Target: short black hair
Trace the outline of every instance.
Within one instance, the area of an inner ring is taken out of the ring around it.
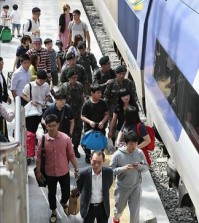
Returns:
[[[3,61],[3,59],[4,58],[0,57],[0,61]]]
[[[52,43],[52,39],[48,38],[44,40],[44,43],[45,45],[49,43]]]
[[[103,151],[99,150],[94,151],[96,150],[92,151],[91,156],[91,160],[94,154],[97,154],[98,156],[102,156],[104,162],[105,158],[105,153],[104,155]]]
[[[19,59],[20,59],[20,63],[25,62],[23,61],[29,60],[30,62],[30,56],[27,54],[22,54]]]
[[[37,78],[42,80],[46,80],[47,78],[47,72],[44,70],[38,70],[37,73]]]
[[[127,145],[128,142],[138,142],[139,137],[136,135],[134,131],[128,131],[130,132],[125,132],[124,135],[124,141]]]
[[[21,38],[20,42],[21,40],[21,44],[25,44],[25,42],[29,40],[31,44],[32,42],[32,41],[30,37],[31,36],[25,35]]]
[[[58,90],[54,93],[54,98],[57,99],[55,100],[66,99],[66,92],[65,94],[64,90],[60,89]]]
[[[18,5],[16,4],[13,5],[13,10],[17,10],[18,9]]]
[[[101,88],[99,84],[91,84],[90,87],[90,92],[95,93],[97,91],[101,91]]]
[[[57,116],[53,114],[50,114],[46,116],[45,119],[45,124],[49,124],[55,121],[56,123],[60,123],[58,121],[58,117]]]
[[[35,6],[32,10],[33,15],[34,13],[41,12],[40,8],[36,7]]]
[[[4,4],[3,9],[9,9],[9,5],[5,5]]]
[[[81,15],[81,14],[80,10],[76,9],[72,12],[79,15]]]

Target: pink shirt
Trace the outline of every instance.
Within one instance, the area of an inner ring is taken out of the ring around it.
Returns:
[[[69,169],[69,161],[76,160],[71,140],[65,133],[59,132],[56,138],[52,138],[47,134],[45,134],[45,154],[46,152],[45,159],[45,171],[47,176],[53,176],[57,177],[62,176],[68,173]],[[39,141],[38,151],[37,155],[37,159],[40,164],[41,161],[40,157],[41,155],[41,148],[42,136]]]

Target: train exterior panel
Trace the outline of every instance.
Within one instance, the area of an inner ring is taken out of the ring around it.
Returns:
[[[195,182],[199,182],[199,176],[198,172],[199,166],[199,95],[199,88],[199,50],[199,40],[198,36],[199,30],[199,15],[199,3],[187,0],[180,1],[176,0],[171,1],[147,0],[143,2],[143,10],[137,11],[133,9],[131,0],[119,0],[121,1],[108,0],[101,1],[93,0],[96,7],[109,35],[117,46],[135,81],[138,92],[139,99],[145,95],[148,121],[155,124],[162,139],[166,146],[187,189],[195,207],[197,216],[199,216],[199,204],[198,200],[199,194],[199,188]],[[118,12],[114,13],[111,7],[106,8],[107,1],[109,5],[114,4],[118,4]],[[112,15],[117,15],[114,19],[118,16],[118,20],[115,23],[109,12],[110,8]],[[139,76],[143,68],[144,79]],[[121,32],[117,32],[117,24]],[[138,33],[134,35],[133,31]]]
[[[109,12],[111,15],[116,24],[118,25],[118,0],[115,0],[113,4],[113,1],[111,0],[102,0],[105,4],[107,9],[108,7],[109,11]]]
[[[180,1],[162,1],[154,0],[149,19],[149,23],[147,35],[147,39],[146,56],[144,74],[145,80],[146,102],[147,112],[155,124],[168,150],[185,185],[188,191],[196,210],[197,216],[199,216],[199,188],[195,182],[199,182],[199,176],[198,172],[199,164],[199,109],[198,80],[199,54],[196,49],[199,47],[199,39],[198,37],[199,27],[195,26],[199,21],[198,13],[189,6]],[[198,4],[194,6],[198,9]]]
[[[118,27],[105,4],[104,1],[93,0],[93,4],[95,5],[96,10],[97,10],[106,30],[110,37],[117,46],[126,64],[128,71],[130,71],[135,82],[136,88],[138,95],[139,100],[142,101],[143,95],[142,81],[140,69],[135,59],[133,54],[130,49],[123,36],[118,29]],[[118,2],[114,0],[113,2],[112,0],[112,4],[116,4]]]

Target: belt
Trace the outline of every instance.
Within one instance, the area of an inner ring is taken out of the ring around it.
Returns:
[[[93,207],[97,207],[101,206],[103,202],[99,203],[91,203],[90,206]]]

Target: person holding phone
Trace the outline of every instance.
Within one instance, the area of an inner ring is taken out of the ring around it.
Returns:
[[[113,170],[114,175],[116,175],[116,183],[114,195],[115,197],[115,201],[114,214],[113,223],[120,223],[120,218],[128,202],[129,209],[130,213],[130,223],[139,223],[139,212],[140,208],[141,190],[141,172],[148,170],[148,165],[144,154],[141,149],[137,148],[138,136],[132,131],[124,133],[124,141],[126,145],[122,147],[118,148],[118,149],[113,155],[110,164],[110,166]]]

